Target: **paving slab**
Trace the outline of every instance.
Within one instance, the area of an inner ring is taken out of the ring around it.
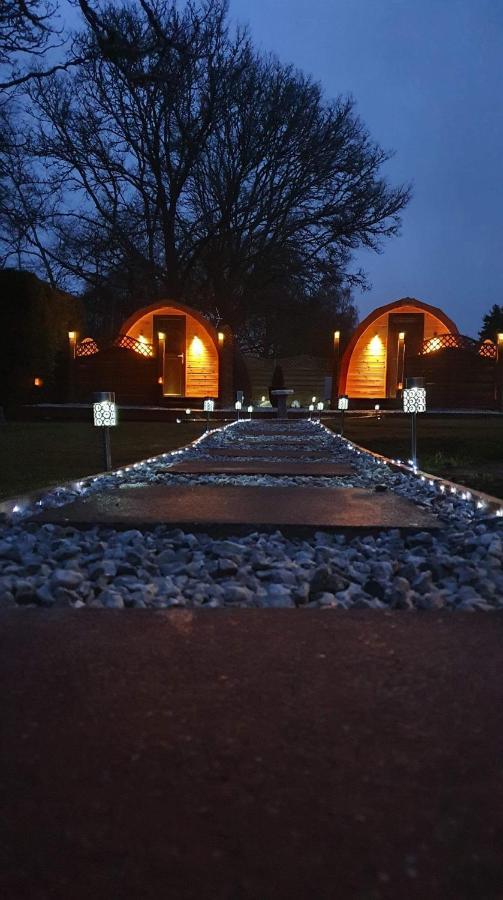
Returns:
[[[267,459],[280,457],[286,459],[304,459],[307,457],[311,459],[327,459],[330,455],[330,450],[311,449],[308,445],[300,447],[298,443],[294,445],[287,445],[283,443],[279,446],[266,446],[243,448],[224,447],[202,449],[203,447],[198,448],[199,452],[214,457],[255,458],[265,458]]]
[[[0,890],[5,900],[160,900],[460,900],[501,900],[503,879],[503,780],[500,773],[503,736],[503,615],[351,612],[307,610],[176,611],[86,611],[26,609],[0,613],[0,676],[3,690],[0,777],[2,792],[2,858]]]
[[[440,527],[439,520],[413,503],[390,492],[376,493],[368,489],[354,488],[296,487],[265,487],[218,485],[155,485],[125,487],[111,491],[93,494],[56,509],[49,509],[33,518],[40,522],[67,523],[78,526],[88,526],[95,523],[115,527],[150,527],[160,524],[168,524],[174,527],[192,528],[196,526],[207,528],[215,525],[257,527],[262,526],[300,528],[311,527],[356,530],[371,530],[386,528],[434,529]]]
[[[226,474],[249,475],[249,474],[287,476],[333,476],[351,476],[354,472],[352,466],[345,464],[318,462],[307,463],[282,461],[274,462],[250,462],[230,461],[226,462],[197,460],[178,463],[166,469],[167,472],[174,472],[188,474]]]

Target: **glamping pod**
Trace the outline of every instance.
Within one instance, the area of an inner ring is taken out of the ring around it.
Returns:
[[[156,402],[171,406],[186,405],[190,400],[201,406],[205,397],[220,399],[221,403],[231,403],[233,391],[233,337],[228,327],[218,332],[201,313],[182,304],[166,300],[140,309],[127,319],[112,344],[102,348],[89,337],[76,344],[75,353],[77,395],[82,399],[88,399],[95,390],[115,390],[119,402],[144,405]]]
[[[341,359],[339,381],[339,394],[355,399],[395,399],[403,387],[405,376],[417,374],[411,370],[411,361],[422,355],[424,344],[439,335],[458,334],[457,325],[440,310],[413,298],[403,298],[376,309],[362,321],[354,333]]]

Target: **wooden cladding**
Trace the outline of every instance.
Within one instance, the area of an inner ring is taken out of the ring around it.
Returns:
[[[421,347],[424,341],[445,330],[443,323],[434,315],[420,307],[404,304],[395,312],[387,312],[375,319],[360,335],[353,349],[348,369],[345,391],[350,398],[379,399],[396,396],[399,377],[397,361],[398,353],[398,334],[405,331],[405,349],[406,357]],[[410,335],[410,352],[407,347],[407,330]]]

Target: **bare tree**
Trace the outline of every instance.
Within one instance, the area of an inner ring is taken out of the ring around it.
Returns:
[[[255,297],[260,288],[276,281],[284,269],[282,261],[306,283],[307,292],[330,272],[345,273],[352,284],[365,282],[362,273],[347,274],[352,251],[362,246],[378,250],[382,239],[397,233],[400,213],[410,197],[408,187],[389,188],[379,171],[390,155],[373,142],[354,112],[353,101],[346,99],[325,103],[319,86],[290,67],[253,56],[236,85],[227,116],[213,132],[199,163],[192,201],[205,250],[205,272],[215,301],[225,308],[225,318],[238,323],[246,314],[245,296]]]
[[[42,177],[37,183],[37,197],[48,197],[44,227],[24,232],[24,252],[36,253],[54,276],[84,283],[97,297],[101,283],[142,284],[146,295],[186,296],[243,332],[258,313],[267,315],[280,290],[307,303],[319,295],[323,281],[332,276],[338,283],[363,283],[363,273],[350,273],[351,254],[361,245],[378,250],[381,240],[396,233],[409,189],[389,186],[379,172],[389,155],[372,141],[348,100],[325,101],[319,86],[292,68],[256,54],[246,33],[228,30],[226,1],[188,2],[182,10],[173,0],[140,0],[136,6],[102,6],[78,0],[87,26],[74,45],[80,65],[70,71],[32,80],[26,85],[34,122],[24,139],[25,154]]]
[[[14,54],[23,53],[37,56],[45,52],[52,32],[51,21],[57,5],[47,0],[2,0],[0,7],[0,64],[10,62]]]

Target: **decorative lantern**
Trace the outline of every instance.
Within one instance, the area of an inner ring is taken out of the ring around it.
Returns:
[[[403,406],[404,412],[413,414],[425,412],[426,410],[426,389],[423,387],[414,386],[412,387],[406,387],[403,392]],[[408,382],[411,379],[407,379]]]
[[[117,407],[114,401],[103,400],[93,404],[94,425],[97,427],[115,427],[117,424]]]
[[[417,424],[416,420],[417,414],[426,412],[426,390],[424,386],[424,378],[420,377],[407,378],[406,385],[403,391],[403,406],[404,412],[411,414],[411,460],[413,468],[417,469]]]
[[[341,395],[338,399],[338,408],[341,413],[341,438],[344,433],[344,416],[345,412],[348,408],[348,403],[349,403],[347,395]]]
[[[94,395],[93,414],[94,426],[102,428],[104,460],[106,470],[110,471],[112,467],[111,455],[110,432],[110,427],[115,427],[118,423],[118,415],[114,392],[99,392]]]

